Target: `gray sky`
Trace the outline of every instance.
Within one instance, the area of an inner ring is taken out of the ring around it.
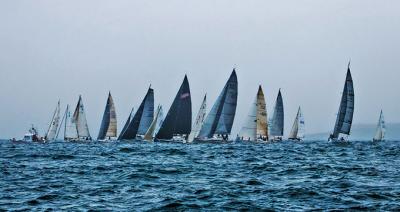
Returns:
[[[400,118],[399,108],[400,72],[400,1],[344,0],[326,1],[304,0],[282,1],[250,1],[220,0],[184,1],[80,0],[57,1],[49,0],[5,0],[0,2],[0,75],[1,79],[0,96],[0,138],[21,137],[32,123],[38,126],[42,134],[46,130],[57,101],[61,99],[64,111],[66,102],[75,106],[79,94],[83,94],[91,135],[97,136],[108,90],[112,92],[116,104],[120,130],[132,106],[138,107],[150,82],[155,90],[156,103],[169,107],[186,72],[192,89],[193,110],[196,114],[203,95],[207,91],[210,109],[234,66],[238,67],[239,95],[237,114],[234,126],[234,134],[239,130],[254,98],[259,84],[263,86],[270,116],[279,87],[282,88],[285,107],[285,135],[290,129],[298,106],[302,105],[308,133],[332,130],[345,78],[347,62],[351,57],[356,99],[355,123],[376,123],[381,107],[386,115],[387,122],[398,122]]]

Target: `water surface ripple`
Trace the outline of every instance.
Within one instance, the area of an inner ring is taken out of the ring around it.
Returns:
[[[57,142],[46,144],[29,144],[0,141],[0,210],[23,210],[27,209],[44,210],[119,210],[123,211],[140,210],[196,210],[205,209],[214,210],[271,209],[297,211],[318,209],[373,210],[400,210],[400,142],[390,141],[382,143],[358,142],[342,145],[332,144],[325,141],[308,141],[300,143],[286,142],[270,144],[244,144],[240,143],[222,144],[179,144],[132,142],[110,143],[71,143]]]

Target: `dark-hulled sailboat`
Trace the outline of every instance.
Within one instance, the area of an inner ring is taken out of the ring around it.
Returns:
[[[276,101],[276,103],[274,108],[274,112],[272,118],[270,122],[270,139],[273,141],[282,141],[284,133],[284,109],[283,100],[280,88],[278,94]]]
[[[146,95],[138,109],[129,124],[125,130],[121,132],[121,135],[120,135],[118,140],[127,140],[142,139],[145,134],[150,126],[150,125],[153,120],[154,116],[154,90],[151,88],[149,88]]]
[[[347,136],[350,135],[351,128],[353,120],[354,108],[354,89],[353,82],[350,69],[350,64],[349,62],[347,72],[346,79],[342,95],[341,102],[334,129],[333,133],[330,136],[328,140],[331,141],[345,141],[347,140]]]
[[[117,138],[117,120],[115,107],[113,99],[110,92],[109,92],[107,101],[106,105],[101,124],[99,134],[97,140],[103,141],[104,140],[116,140]]]
[[[155,140],[158,141],[165,141],[186,142],[191,131],[192,119],[192,110],[191,95],[190,88],[187,76],[185,75],[183,82],[163,122],[159,130],[156,135]]]
[[[238,88],[238,82],[236,72],[234,68],[229,78],[218,98],[214,104],[205,121],[201,129],[197,141],[219,141],[228,140],[233,124],[235,116],[237,104]]]

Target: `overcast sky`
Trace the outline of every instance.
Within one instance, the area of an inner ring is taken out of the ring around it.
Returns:
[[[380,109],[384,110],[388,122],[400,122],[400,1],[342,0],[326,1],[304,0],[282,1],[221,0],[183,1],[81,0],[56,1],[50,0],[2,0],[0,4],[0,138],[22,137],[32,123],[44,134],[59,98],[64,110],[67,103],[75,107],[80,93],[82,95],[92,136],[97,137],[108,91],[111,90],[116,106],[120,131],[132,106],[138,107],[149,85],[155,89],[156,104],[160,103],[168,109],[184,77],[187,73],[191,88],[194,117],[197,112],[204,94],[208,94],[208,110],[212,106],[233,68],[237,67],[239,90],[237,114],[234,125],[234,134],[239,130],[254,98],[259,84],[263,86],[270,116],[278,90],[281,87],[285,106],[285,135],[290,130],[298,105],[302,106],[306,121],[307,133],[331,131],[335,121],[345,78],[348,59],[352,60],[352,71],[355,87],[355,123],[377,123]]]

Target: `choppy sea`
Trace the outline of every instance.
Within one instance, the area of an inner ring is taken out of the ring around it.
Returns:
[[[269,144],[253,144],[240,143],[218,144],[182,144],[131,142],[101,143],[73,143],[57,142],[45,144],[29,143],[14,143],[7,141],[0,141],[0,210],[71,210],[114,210],[118,211],[147,210],[221,210],[261,210],[266,209],[296,211],[323,209],[400,211],[400,141],[388,141],[380,143],[364,142],[354,142],[347,144],[334,144],[323,141],[307,141],[296,143],[287,141]]]

